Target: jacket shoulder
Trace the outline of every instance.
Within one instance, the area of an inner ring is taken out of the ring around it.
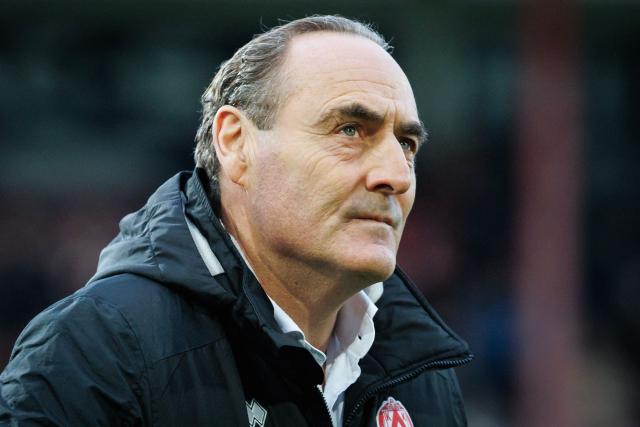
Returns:
[[[190,295],[145,277],[126,273],[98,280],[91,283],[76,293],[75,296],[89,298],[110,305],[119,312],[137,338],[149,365],[153,365],[156,361],[207,345],[225,337],[224,331],[212,309],[201,304]]]
[[[108,303],[81,295],[74,295],[61,300],[38,315],[30,322],[18,338],[7,367],[0,376],[0,420],[20,421],[59,425],[95,425],[106,420],[111,422],[144,418],[140,402],[144,393],[142,384],[145,376],[144,358],[136,337],[119,311]]]
[[[126,420],[138,422],[152,418],[150,403],[159,383],[164,390],[170,374],[166,371],[181,359],[182,354],[213,343],[218,344],[224,336],[215,313],[207,312],[191,300],[152,280],[130,274],[123,274],[96,281],[49,307],[32,320],[18,338],[8,365],[0,377],[0,424],[7,420],[59,425],[101,425],[118,424]]]

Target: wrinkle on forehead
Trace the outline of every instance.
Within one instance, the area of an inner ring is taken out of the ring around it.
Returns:
[[[344,86],[348,90],[353,90],[355,86],[364,92],[374,92],[389,98],[401,98],[406,95],[413,100],[412,90],[404,74],[397,73],[393,76],[377,68],[373,64],[366,67],[349,67],[333,63],[315,67],[309,67],[309,64],[304,64],[305,70],[293,66],[289,72],[288,83],[292,89],[291,94],[299,93],[305,89],[322,86],[326,89],[330,89],[339,93]]]

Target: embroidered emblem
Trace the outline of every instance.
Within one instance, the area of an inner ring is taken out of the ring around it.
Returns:
[[[267,411],[254,399],[252,399],[251,403],[247,402],[246,403],[249,422],[249,427],[264,427],[267,415]]]
[[[414,427],[413,423],[409,414],[401,402],[389,396],[381,405],[376,415],[377,427]]]

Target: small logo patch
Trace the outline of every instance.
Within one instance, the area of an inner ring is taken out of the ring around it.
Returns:
[[[413,423],[409,414],[401,402],[389,396],[381,405],[376,415],[377,427],[414,427]]]
[[[265,423],[267,415],[267,411],[253,398],[250,403],[246,402],[248,416],[249,422],[249,427],[263,427]]]

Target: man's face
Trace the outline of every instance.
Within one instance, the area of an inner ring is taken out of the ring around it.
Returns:
[[[385,279],[393,272],[398,246],[406,219],[414,202],[415,190],[414,156],[423,135],[410,85],[401,69],[385,51],[371,41],[357,36],[323,32],[298,36],[292,41],[283,67],[285,102],[280,108],[272,130],[258,132],[252,148],[247,190],[250,202],[249,212],[255,234],[259,235],[268,250],[331,275],[358,276],[373,283]]]

